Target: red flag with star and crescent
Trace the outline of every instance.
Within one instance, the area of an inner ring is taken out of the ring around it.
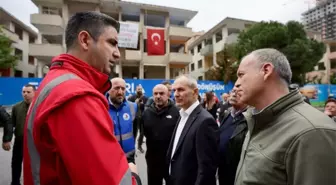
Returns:
[[[165,53],[164,30],[162,29],[147,29],[147,54],[148,56],[153,55],[164,55]]]

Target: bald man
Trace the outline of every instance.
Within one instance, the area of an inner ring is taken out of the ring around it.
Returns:
[[[175,130],[167,154],[167,162],[169,162],[169,179],[167,185],[216,185],[216,174],[219,158],[219,128],[214,118],[207,110],[203,109],[198,100],[199,91],[197,86],[197,82],[194,78],[184,75],[179,77],[174,81],[173,86],[176,105],[180,107],[181,109],[179,113],[181,118],[178,122]]]
[[[153,89],[153,94],[154,102],[146,108],[141,119],[140,124],[141,128],[138,143],[138,147],[141,152],[142,150],[143,135],[146,137],[146,144],[147,152],[146,150],[147,173],[148,185],[162,185],[163,180],[167,171],[168,167],[166,163],[166,156],[169,145],[174,129],[179,117],[179,111],[172,101],[169,97],[169,91],[167,87],[162,84],[158,84]]]
[[[128,162],[135,164],[135,141],[137,129],[137,124],[136,114],[138,110],[137,104],[130,102],[125,99],[126,83],[122,78],[113,78],[111,81],[112,87],[108,93],[107,97],[109,104],[109,113],[113,121],[114,127],[114,133],[118,141],[121,146],[127,157]]]

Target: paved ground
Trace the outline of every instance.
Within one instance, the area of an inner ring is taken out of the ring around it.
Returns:
[[[9,152],[4,151],[1,146],[0,151],[0,185],[10,185],[11,177],[10,173],[11,167],[10,165],[11,163],[12,150]],[[138,171],[139,174],[142,180],[143,185],[147,185],[146,165],[145,159],[144,158],[144,154],[137,154],[136,163],[137,163]],[[3,128],[0,128],[0,138],[2,138],[3,134]],[[1,142],[2,144],[2,139]]]
[[[10,171],[10,163],[12,154],[11,152],[7,152],[2,149],[2,146],[0,149],[0,185],[10,185],[10,178],[11,180]],[[0,133],[1,143],[2,145],[3,128],[0,128]]]

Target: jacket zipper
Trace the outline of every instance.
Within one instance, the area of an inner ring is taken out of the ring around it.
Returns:
[[[120,144],[123,149],[123,142],[122,138],[121,127],[119,117],[119,112],[117,112],[117,115],[118,127],[119,132]]]

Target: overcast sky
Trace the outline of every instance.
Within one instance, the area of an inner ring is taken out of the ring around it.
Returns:
[[[128,1],[151,4],[175,7],[178,8],[189,9],[198,11],[198,13],[188,25],[190,27],[195,31],[205,30],[206,31],[214,26],[226,17],[231,17],[251,20],[255,21],[268,20],[275,20],[283,22],[287,22],[289,20],[294,20],[301,21],[301,13],[308,10],[308,5],[306,0],[126,0]],[[38,12],[37,7],[29,0],[0,0],[0,6],[4,8],[26,24],[30,25],[30,14]]]

